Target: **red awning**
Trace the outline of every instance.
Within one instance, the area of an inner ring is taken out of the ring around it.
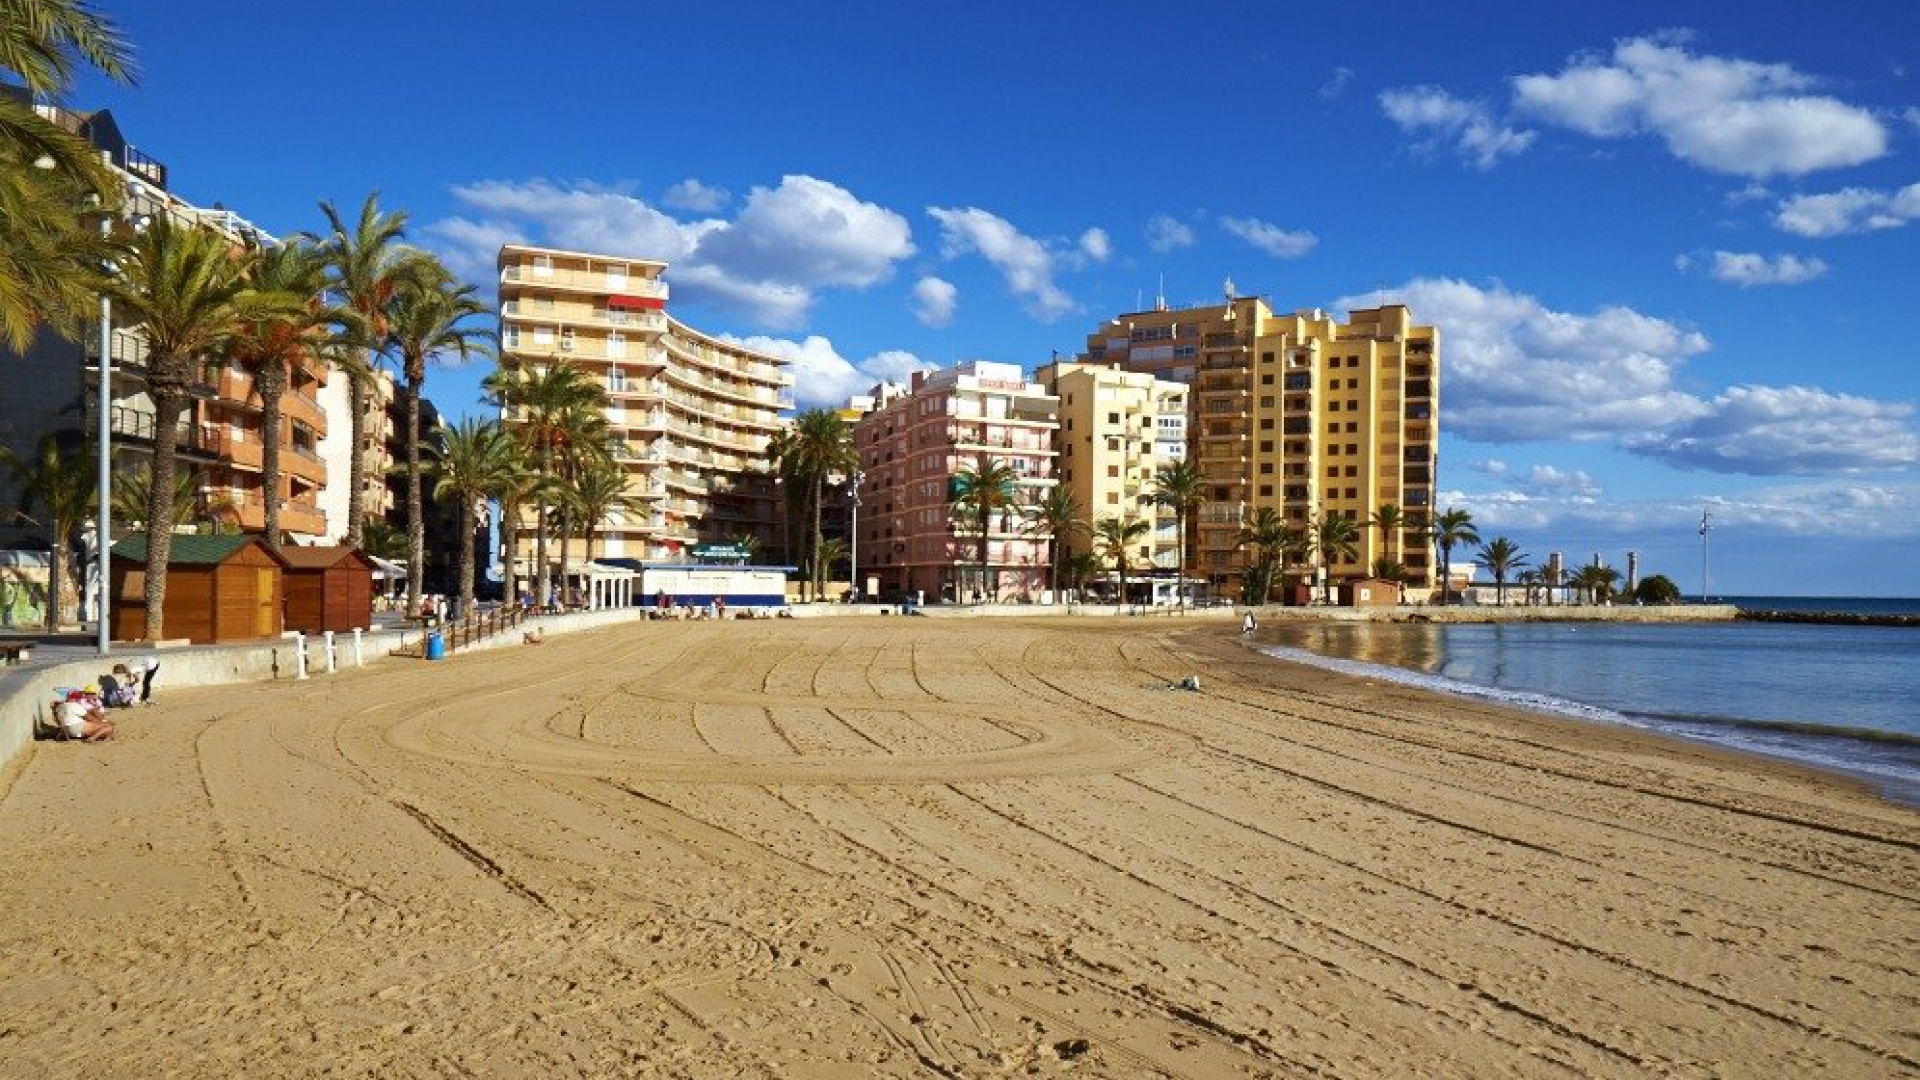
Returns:
[[[613,295],[608,298],[608,306],[613,309],[624,310],[659,310],[664,308],[664,301],[656,298],[639,297],[620,295]]]

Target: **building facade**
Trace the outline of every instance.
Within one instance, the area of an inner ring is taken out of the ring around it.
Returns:
[[[634,509],[615,512],[597,526],[596,556],[647,561],[686,560],[697,543],[731,543],[748,536],[762,551],[776,547],[780,534],[777,494],[766,458],[767,442],[781,426],[780,411],[792,407],[788,361],[706,335],[669,316],[663,262],[510,244],[498,254],[502,365],[509,368],[570,362],[605,388],[616,457],[627,472]],[[526,530],[521,551],[510,554],[523,576],[531,571],[532,534]],[[511,408],[502,417],[510,426],[519,418]],[[550,544],[549,560],[559,562],[558,544]],[[577,541],[570,559],[586,555]]]
[[[197,483],[192,525],[227,525],[256,531],[264,528],[267,497],[280,499],[280,527],[298,541],[317,541],[339,526],[321,508],[330,473],[319,449],[333,422],[321,400],[339,378],[320,357],[310,357],[295,367],[281,401],[280,476],[276,492],[263,489],[262,403],[251,376],[238,366],[211,357],[177,432],[179,468]],[[100,403],[98,372],[101,340],[96,313],[94,323],[76,344],[43,331],[24,355],[0,355],[0,444],[30,459],[40,438],[50,434],[76,454],[95,445]],[[169,191],[167,166],[132,146],[107,110],[84,114],[55,106],[35,106],[45,119],[89,141],[118,175],[128,195],[117,225],[131,231],[164,214],[178,223],[216,231],[239,245],[271,245],[276,240],[217,203],[212,209],[197,207]],[[115,317],[110,335],[112,375],[107,409],[115,470],[140,470],[150,461],[155,432],[155,409],[146,387],[146,342],[140,329]],[[0,477],[7,519],[19,501],[7,478]]]
[[[853,430],[861,470],[858,580],[878,579],[882,597],[923,594],[928,602],[1038,598],[1046,589],[1051,537],[1021,510],[1039,501],[1055,482],[1057,399],[1017,365],[978,361],[948,369],[914,374],[909,385],[885,384],[875,389],[870,406]],[[987,461],[1002,461],[1015,473],[1011,510],[993,516],[987,531],[987,573],[982,581],[978,526],[957,521],[952,502],[957,476]]]
[[[1293,528],[1309,529],[1326,514],[1353,520],[1359,537],[1353,557],[1334,560],[1329,572],[1336,579],[1364,575],[1383,557],[1401,564],[1411,598],[1424,597],[1434,585],[1432,559],[1417,521],[1432,508],[1436,479],[1439,389],[1439,334],[1434,327],[1417,325],[1404,305],[1352,311],[1345,323],[1318,309],[1278,315],[1260,298],[1234,296],[1220,305],[1124,314],[1088,335],[1086,359],[1191,385],[1189,451],[1208,484],[1194,529],[1194,566],[1218,588],[1226,590],[1251,562],[1252,552],[1239,546],[1240,531],[1257,508],[1272,508]],[[1386,504],[1398,508],[1403,524],[1389,533],[1372,526]]]
[[[1186,456],[1188,386],[1105,364],[1054,363],[1037,371],[1035,377],[1058,401],[1059,414],[1057,475],[1061,486],[1072,491],[1090,526],[1102,518],[1131,517],[1153,523],[1153,529],[1129,559],[1130,566],[1177,573],[1179,552],[1176,510],[1157,501],[1155,480],[1162,469]],[[1092,551],[1095,543],[1087,532],[1062,539],[1063,550],[1076,553]]]

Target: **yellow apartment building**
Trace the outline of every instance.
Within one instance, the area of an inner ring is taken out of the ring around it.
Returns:
[[[640,509],[612,514],[597,526],[596,557],[658,562],[691,561],[694,546],[753,537],[764,551],[778,544],[779,516],[765,452],[768,441],[781,425],[780,411],[792,406],[788,361],[703,334],[668,315],[665,262],[509,244],[498,257],[502,364],[510,367],[570,361],[605,387],[609,401],[604,411],[616,437],[615,452],[629,478],[627,492]],[[531,570],[532,536],[526,531],[521,552],[509,553],[523,576]],[[550,544],[549,561],[559,561],[558,544]],[[510,409],[502,417],[510,427],[517,418]],[[576,541],[574,561],[586,554]]]
[[[1189,389],[1183,384],[1105,364],[1058,362],[1039,369],[1034,378],[1059,400],[1058,473],[1060,485],[1073,492],[1090,525],[1098,519],[1131,515],[1155,525],[1138,552],[1129,556],[1131,567],[1177,573],[1179,552],[1175,510],[1156,501],[1155,479],[1161,469],[1185,457]],[[1091,551],[1094,545],[1088,533],[1065,538],[1063,548],[1072,553]]]
[[[1404,304],[1352,311],[1345,323],[1318,309],[1278,315],[1260,298],[1231,296],[1221,304],[1180,310],[1157,310],[1117,316],[1088,336],[1084,360],[1146,373],[1191,386],[1189,450],[1209,486],[1194,526],[1193,565],[1220,591],[1228,591],[1253,555],[1237,543],[1243,525],[1257,508],[1271,507],[1295,528],[1308,528],[1324,514],[1344,515],[1360,526],[1356,557],[1332,564],[1334,579],[1364,575],[1384,556],[1402,564],[1413,599],[1433,588],[1432,557],[1417,520],[1433,506],[1439,403],[1439,334],[1434,327],[1416,325]],[[1400,508],[1405,524],[1388,536],[1369,524],[1386,503]]]

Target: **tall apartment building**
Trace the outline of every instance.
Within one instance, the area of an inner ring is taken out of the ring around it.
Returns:
[[[939,371],[915,373],[907,386],[885,384],[875,389],[871,408],[855,425],[854,437],[861,468],[858,579],[878,578],[883,595],[922,593],[930,600],[965,601],[979,597],[998,599],[1036,596],[1047,588],[1050,537],[1016,509],[997,515],[988,525],[988,580],[981,581],[978,530],[956,521],[950,501],[956,475],[989,459],[1006,463],[1017,476],[1013,501],[1022,506],[1038,501],[1055,481],[1057,399],[1014,364],[978,361]]]
[[[1415,595],[1432,587],[1432,558],[1412,520],[1432,508],[1438,431],[1439,335],[1434,327],[1416,325],[1403,304],[1353,311],[1344,323],[1319,310],[1276,315],[1261,298],[1230,296],[1223,304],[1175,311],[1165,309],[1117,316],[1088,336],[1085,358],[1191,384],[1189,451],[1209,484],[1195,530],[1195,565],[1218,587],[1227,587],[1252,559],[1236,542],[1243,524],[1256,508],[1272,507],[1292,526],[1306,528],[1326,513],[1349,517],[1360,528],[1356,557],[1333,564],[1334,578],[1364,575],[1383,555],[1401,562]],[[1368,524],[1383,504],[1397,505],[1409,521],[1396,535],[1385,536]]]
[[[255,530],[263,529],[268,495],[281,499],[280,527],[300,539],[319,539],[328,533],[330,522],[320,505],[330,474],[318,448],[330,431],[330,418],[320,399],[337,378],[317,356],[297,366],[282,401],[280,490],[269,494],[262,487],[261,403],[250,376],[237,366],[214,363],[205,373],[177,433],[179,462],[200,480],[195,516]],[[96,324],[76,344],[44,331],[24,355],[0,355],[0,444],[30,458],[40,437],[50,433],[75,450],[93,445],[99,414],[98,368],[101,336]],[[276,240],[217,203],[212,209],[195,206],[169,191],[167,166],[132,146],[107,110],[83,113],[54,106],[35,106],[41,117],[91,142],[122,180],[128,197],[121,213],[129,230],[163,214],[181,223],[217,231],[237,244],[270,245]],[[150,456],[155,433],[154,405],[145,388],[146,342],[139,328],[116,319],[110,337],[112,373],[108,411],[115,468],[131,468]],[[9,518],[19,496],[0,475],[0,494]]]
[[[598,526],[596,556],[665,562],[687,558],[697,543],[730,541],[749,534],[766,550],[778,544],[780,519],[765,447],[781,425],[780,410],[792,407],[788,361],[701,333],[667,315],[668,284],[660,278],[667,263],[610,255],[507,244],[498,257],[502,364],[512,366],[570,361],[605,387],[609,403],[605,411],[616,437],[616,455],[628,474],[627,494],[645,508],[615,515]],[[524,550],[512,556],[524,562],[531,558],[531,532]],[[510,410],[502,417],[510,425],[518,418]],[[555,544],[548,558],[560,558]]]
[[[363,490],[359,493],[366,520],[392,520],[396,506],[390,481],[397,462],[404,461],[404,444],[400,442],[402,425],[395,422],[397,386],[392,372],[378,366],[370,374],[366,409],[362,424]],[[337,373],[320,388],[319,403],[329,420],[317,447],[331,480],[318,501],[334,539],[343,536],[346,529],[352,460],[352,410],[349,379]]]
[[[1188,386],[1105,364],[1058,362],[1039,369],[1034,376],[1058,401],[1058,480],[1073,494],[1090,522],[1104,518],[1133,516],[1154,525],[1138,552],[1130,554],[1130,567],[1176,572],[1179,553],[1176,512],[1156,500],[1155,480],[1161,470],[1185,457],[1188,416]],[[1062,542],[1067,551],[1086,552],[1095,547],[1090,536],[1081,533]]]

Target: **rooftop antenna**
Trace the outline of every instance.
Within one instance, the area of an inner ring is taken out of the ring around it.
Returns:
[[[1138,311],[1144,310],[1143,290],[1136,288],[1136,301],[1135,310]]]
[[[1159,276],[1159,280],[1156,297],[1155,311],[1160,312],[1168,311],[1168,307],[1164,292],[1164,271]]]

